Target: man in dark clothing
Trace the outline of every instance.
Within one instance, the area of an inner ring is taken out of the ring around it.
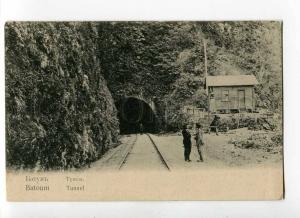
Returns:
[[[191,145],[191,135],[189,131],[187,129],[187,125],[184,125],[182,132],[183,138],[184,151],[184,155],[185,161],[186,161],[190,162],[191,160],[190,161]]]
[[[218,134],[218,128],[220,124],[220,117],[216,115],[215,115],[213,120],[210,125],[210,129],[209,132],[213,131],[214,133],[215,131],[217,136]]]

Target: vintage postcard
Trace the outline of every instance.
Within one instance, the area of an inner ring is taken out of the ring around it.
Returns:
[[[283,147],[283,101],[282,36],[282,21],[201,21],[150,22],[6,22],[5,29],[6,144],[6,178],[7,200],[12,201],[95,201],[128,200],[278,200],[284,198]]]

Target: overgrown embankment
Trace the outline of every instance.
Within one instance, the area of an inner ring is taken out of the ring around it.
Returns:
[[[56,23],[12,22],[5,25],[6,59],[6,141],[7,165],[22,168],[31,168],[36,167],[44,169],[80,167],[98,158],[106,151],[109,145],[117,140],[118,130],[118,123],[116,109],[111,95],[102,76],[96,49],[97,31],[92,23]]]

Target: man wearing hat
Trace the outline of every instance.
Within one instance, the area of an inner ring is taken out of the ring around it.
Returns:
[[[191,135],[187,128],[187,125],[184,125],[183,128],[182,132],[183,138],[184,151],[184,155],[185,161],[190,162],[191,160],[190,161],[191,145]]]
[[[204,141],[203,134],[202,125],[197,123],[196,126],[196,133],[195,137],[196,145],[198,152],[199,156],[199,160],[196,161],[200,162],[203,162],[202,149],[203,144],[204,146]]]

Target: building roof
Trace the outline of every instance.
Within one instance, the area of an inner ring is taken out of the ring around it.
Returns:
[[[207,76],[206,85],[209,86],[238,86],[255,85],[259,84],[255,76],[253,75],[226,75],[224,76]]]

